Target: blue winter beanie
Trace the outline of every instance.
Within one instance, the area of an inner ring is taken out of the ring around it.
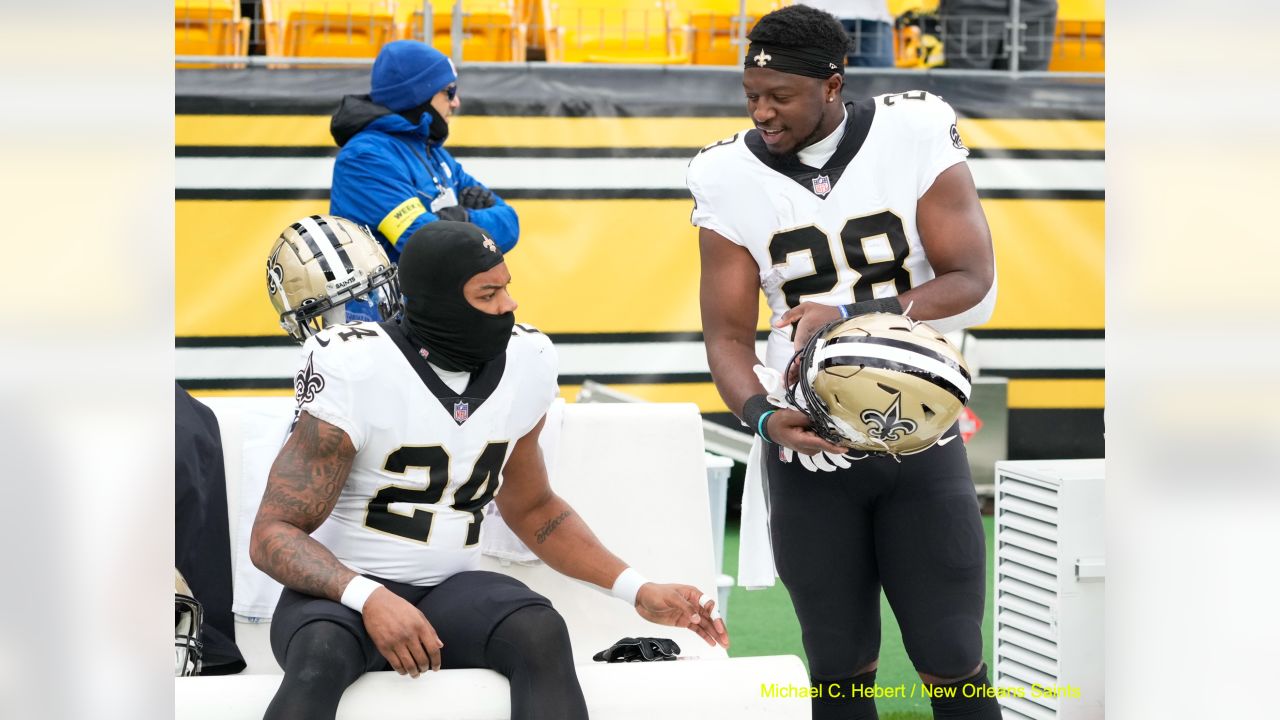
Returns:
[[[425,43],[413,40],[399,40],[384,45],[377,56],[371,73],[371,98],[374,103],[384,106],[395,113],[420,106],[441,90],[457,79],[456,70],[448,57]]]

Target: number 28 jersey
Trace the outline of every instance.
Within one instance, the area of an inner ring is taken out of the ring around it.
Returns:
[[[516,326],[505,353],[479,368],[461,394],[449,388],[430,367],[422,352],[394,322],[346,324],[327,328],[304,344],[305,365],[294,380],[300,409],[347,432],[357,452],[351,470],[332,513],[312,535],[345,564],[358,572],[415,585],[434,586],[456,573],[477,567],[483,509],[499,490],[500,473],[516,442],[539,422],[558,393],[556,356],[548,337],[526,326]]]
[[[943,171],[968,157],[958,132],[954,110],[939,97],[921,91],[879,96],[845,105],[848,116],[836,151],[821,169],[805,166],[794,154],[771,156],[757,130],[746,131],[702,149],[690,162],[686,180],[695,202],[691,223],[713,231],[748,250],[758,265],[761,285],[775,322],[783,313],[805,301],[835,305],[898,295],[935,277],[916,228],[916,204]],[[790,327],[770,332],[766,365],[782,371],[793,352]]]

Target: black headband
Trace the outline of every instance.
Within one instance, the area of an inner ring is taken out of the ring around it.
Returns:
[[[832,57],[820,52],[801,48],[778,46],[767,47],[753,42],[749,46],[744,61],[744,68],[760,67],[786,73],[821,79],[825,79],[834,74],[843,73],[843,57]]]

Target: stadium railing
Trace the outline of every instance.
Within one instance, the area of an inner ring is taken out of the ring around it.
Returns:
[[[527,58],[531,14],[538,0],[460,0],[455,3],[436,3],[402,2],[398,4],[396,14],[400,39],[425,39],[424,19],[429,18],[430,37],[433,47],[460,60],[500,62],[524,62]]]
[[[745,43],[745,35],[759,17],[791,0],[436,0],[175,0],[175,54],[178,68],[259,65],[275,67],[349,62],[362,65],[372,59],[385,43],[398,39],[426,39],[456,62],[499,62],[614,63],[680,65],[738,65]],[[894,20],[895,66],[906,69],[942,69],[946,60],[960,61],[978,54],[995,57],[1008,72],[1026,71],[1026,58],[1049,56],[1049,71],[1102,73],[1105,69],[1105,20],[1103,0],[1061,0],[1056,21],[1022,16],[1016,1],[1007,15],[948,17],[937,13],[937,0],[888,0]]]
[[[242,17],[240,3],[235,0],[175,0],[175,55],[180,56],[223,56],[236,57],[248,54],[249,44],[250,19]],[[206,65],[178,63],[178,67],[213,67]]]

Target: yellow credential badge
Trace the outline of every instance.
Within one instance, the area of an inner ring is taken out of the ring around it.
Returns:
[[[396,245],[404,232],[415,219],[427,211],[419,198],[413,197],[400,204],[384,217],[378,225],[378,230],[392,245]]]

